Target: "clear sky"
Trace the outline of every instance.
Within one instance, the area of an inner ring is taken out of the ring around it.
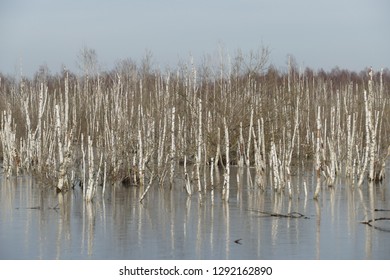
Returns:
[[[177,65],[179,60],[187,60],[190,53],[199,64],[204,54],[216,54],[220,45],[231,55],[239,48],[246,52],[266,45],[271,51],[270,62],[280,69],[286,68],[287,54],[293,54],[299,66],[329,70],[336,66],[356,71],[372,66],[376,69],[383,67],[390,67],[390,0],[173,0],[0,0],[0,73],[16,75],[22,70],[24,75],[32,75],[40,65],[47,64],[52,74],[59,72],[62,65],[76,71],[77,54],[85,46],[96,50],[99,62],[103,70],[110,70],[118,60],[128,58],[138,61],[144,56],[146,50],[152,51],[155,66]]]

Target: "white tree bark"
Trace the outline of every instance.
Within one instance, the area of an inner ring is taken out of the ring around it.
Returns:
[[[60,191],[65,190],[68,188],[69,184],[67,176],[67,172],[68,164],[70,161],[70,156],[69,151],[65,152],[64,151],[65,149],[62,142],[63,136],[64,135],[62,132],[61,126],[60,109],[58,103],[55,107],[56,117],[56,126],[58,145],[59,162],[60,170],[59,169],[57,188]],[[64,152],[66,154],[65,159],[64,156]]]
[[[202,190],[201,186],[200,173],[201,152],[202,148],[202,140],[203,142],[202,135],[202,102],[199,98],[199,103],[198,120],[197,147],[197,152],[195,160],[195,173],[196,171],[195,177],[196,175],[195,179],[197,182],[198,187],[198,191],[201,192]]]
[[[38,118],[38,122],[37,127],[35,131],[36,139],[37,154],[38,172],[42,172],[43,166],[43,151],[48,148],[46,147],[45,146],[46,142],[43,142],[44,138],[43,135],[44,135],[42,127],[42,118],[45,111],[47,100],[48,95],[47,92],[48,88],[46,86],[44,91],[44,89],[43,83],[42,85],[41,83],[39,97]]]
[[[365,110],[366,116],[365,120],[366,142],[364,157],[364,161],[362,169],[361,167],[358,183],[359,188],[362,185],[367,167],[370,153],[370,149],[371,145],[370,146],[371,136],[371,131],[370,127],[371,117],[371,111],[370,111],[368,102],[367,97],[367,93],[368,92],[364,91],[364,96]]]
[[[142,188],[144,185],[144,177],[145,171],[144,156],[143,145],[143,141],[141,131],[141,129],[138,129],[138,163],[139,183]]]
[[[280,191],[281,187],[281,180],[279,172],[279,166],[280,164],[277,156],[276,147],[274,141],[271,141],[271,152],[270,159],[272,164],[273,178],[273,184],[274,190],[279,191]]]
[[[329,150],[330,160],[330,167],[328,164],[327,169],[327,185],[330,187],[334,186],[336,173],[336,153],[335,153],[333,141],[328,138],[327,140]]]
[[[94,157],[92,142],[91,136],[88,136],[88,141],[87,139],[88,145],[87,147],[88,151],[88,182],[86,187],[85,185],[86,191],[86,198],[85,196],[86,201],[92,201],[92,200],[94,196],[96,187],[94,183]]]
[[[255,152],[255,160],[256,180],[256,184],[260,189],[264,190],[265,188],[265,181],[266,177],[265,170],[266,166],[265,164],[265,160],[262,147],[266,144],[263,143],[264,139],[264,130],[263,119],[261,119],[261,124],[259,119],[258,121],[258,134],[257,138],[254,129],[252,128],[254,144]]]
[[[250,165],[250,159],[249,154],[250,156],[251,139],[253,127],[253,117],[254,111],[252,107],[251,112],[250,120],[249,131],[248,136],[247,149],[245,156],[245,163],[248,168]],[[257,140],[261,141],[260,139]]]
[[[368,176],[369,181],[374,181],[375,179],[375,163],[377,151],[377,143],[376,139],[378,118],[378,113],[376,116],[376,121],[374,126],[373,111],[373,98],[372,85],[372,81],[369,81],[369,91],[367,99],[368,115],[368,124],[370,132],[370,153],[369,164],[370,162],[369,169],[369,178]]]
[[[230,185],[230,160],[229,155],[230,151],[229,142],[229,134],[228,127],[226,122],[226,118],[224,118],[225,138],[225,145],[226,161],[224,177],[224,182],[222,192],[222,197],[227,203],[229,199]]]
[[[243,131],[242,122],[240,122],[239,140],[238,141],[237,153],[238,167],[241,168],[243,167],[244,161],[245,146],[243,136]]]
[[[354,117],[352,121],[352,119],[351,115],[348,115],[347,118],[347,154],[346,165],[345,176],[348,178],[352,176],[353,152],[354,140]],[[353,122],[352,127],[351,129],[351,122]]]
[[[187,192],[187,194],[191,196],[192,194],[191,186],[190,181],[189,175],[187,169],[187,155],[184,155],[184,164],[183,162],[185,181],[185,188]]]
[[[314,195],[314,199],[318,199],[319,194],[321,189],[321,142],[321,131],[322,127],[321,122],[321,110],[320,106],[318,106],[317,113],[317,119],[316,124],[317,122],[316,142],[315,162],[316,178],[317,180],[316,187]]]
[[[220,143],[220,129],[218,126],[217,133],[217,144],[215,160],[215,168],[218,168],[218,165],[221,154]]]
[[[166,119],[167,118],[163,117],[163,127],[161,130],[161,121],[160,119],[160,124],[159,143],[157,153],[157,167],[159,176],[161,176],[162,169],[164,156],[164,151],[166,132],[166,126],[167,124]]]
[[[2,129],[0,132],[2,144],[3,152],[3,167],[7,178],[11,177],[16,171],[16,174],[19,167],[20,159],[16,147],[16,129],[15,125],[12,125],[12,116],[10,110],[8,113],[4,110],[2,117]]]
[[[172,108],[171,127],[171,138],[170,165],[170,187],[172,188],[173,186],[175,170],[176,151],[175,134],[175,107]]]

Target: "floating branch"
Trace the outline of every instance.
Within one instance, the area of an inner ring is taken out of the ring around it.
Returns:
[[[373,228],[381,231],[388,232],[390,233],[390,222],[388,228],[385,228],[381,226],[374,225],[373,223],[379,221],[390,221],[390,218],[386,217],[383,217],[379,218],[371,219],[367,221],[360,222],[361,224],[365,224]]]
[[[298,212],[291,212],[286,214],[282,214],[278,213],[265,211],[253,210],[248,210],[251,211],[255,212],[265,215],[261,217],[272,217],[289,218],[301,218],[308,219],[310,218]]]
[[[242,238],[238,238],[240,239],[234,240],[234,244],[235,243],[239,245],[242,245],[241,240],[242,242]]]

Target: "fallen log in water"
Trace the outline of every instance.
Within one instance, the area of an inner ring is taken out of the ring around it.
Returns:
[[[282,214],[278,213],[265,211],[254,210],[250,210],[248,211],[253,211],[264,215],[266,215],[262,217],[272,217],[289,218],[299,218],[308,219],[310,218],[298,212],[290,212],[286,214]]]
[[[372,223],[379,221],[390,221],[390,218],[388,217],[381,217],[379,218],[371,219],[367,221],[359,222],[362,224],[368,225],[369,226],[373,228],[381,231],[388,232],[390,233],[390,222],[387,228],[382,226],[375,225]],[[389,210],[384,210],[387,211]]]

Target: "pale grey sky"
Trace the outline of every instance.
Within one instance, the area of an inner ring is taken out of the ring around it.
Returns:
[[[237,48],[246,51],[267,45],[271,51],[270,62],[279,68],[286,67],[287,54],[293,54],[299,66],[317,69],[322,68],[329,70],[336,66],[356,71],[372,66],[377,69],[383,67],[390,67],[390,1],[385,0],[196,0],[19,0],[0,0],[0,73],[18,75],[22,69],[24,75],[31,75],[43,64],[47,64],[52,73],[59,72],[62,64],[76,72],[77,53],[85,46],[95,49],[103,70],[110,70],[118,59],[131,58],[138,62],[148,49],[152,52],[155,63],[162,67],[168,64],[176,66],[179,59],[186,61],[191,53],[199,64],[204,54],[215,54],[221,44],[232,56]]]

